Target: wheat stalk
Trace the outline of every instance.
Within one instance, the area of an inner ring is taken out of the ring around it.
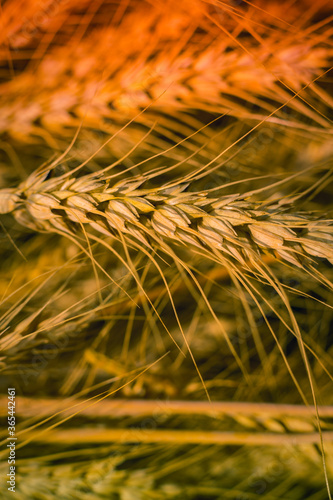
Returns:
[[[72,445],[77,443],[86,444],[110,443],[117,442],[124,443],[128,442],[135,443],[176,443],[179,445],[197,444],[212,445],[271,445],[273,446],[290,444],[295,445],[307,445],[320,444],[320,438],[318,432],[308,433],[285,434],[277,433],[260,433],[206,431],[200,430],[192,431],[180,430],[152,430],[140,433],[130,432],[126,429],[98,429],[87,427],[77,429],[62,430],[54,432],[50,431],[32,431],[27,434],[26,438],[37,442],[50,443],[57,443],[61,442]],[[323,438],[329,443],[333,442],[333,432],[323,432]]]
[[[310,431],[310,428],[304,425],[302,429],[300,422],[310,420],[315,414],[315,408],[311,406],[306,406],[286,404],[216,401],[211,402],[203,401],[183,401],[175,400],[163,401],[155,400],[115,399],[115,398],[97,401],[92,406],[83,399],[66,399],[62,400],[47,398],[39,399],[20,396],[17,400],[17,414],[27,417],[41,417],[61,413],[62,416],[76,415],[77,410],[84,417],[93,417],[97,414],[99,418],[118,418],[126,416],[136,417],[153,416],[164,414],[170,417],[174,415],[197,415],[212,416],[220,419],[224,415],[229,415],[245,425],[246,417],[253,419],[258,418],[277,419],[275,420],[290,418],[290,424],[295,419],[294,431],[296,426],[299,422],[298,432]],[[333,418],[333,406],[319,406],[318,410],[321,418]],[[0,415],[5,416],[6,412],[5,406],[6,400],[5,396],[0,396]]]

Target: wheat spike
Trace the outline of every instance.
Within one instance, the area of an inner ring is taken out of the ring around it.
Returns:
[[[37,231],[59,231],[65,234],[74,234],[80,226],[89,226],[106,236],[117,236],[121,233],[132,237],[149,246],[150,242],[171,241],[207,250],[220,251],[245,265],[245,260],[253,258],[253,251],[266,250],[295,265],[302,267],[302,258],[310,261],[313,256],[333,261],[333,227],[330,220],[319,220],[303,214],[286,213],[279,203],[261,203],[247,199],[249,194],[231,195],[220,198],[213,198],[206,192],[190,192],[187,184],[178,184],[172,187],[155,189],[143,187],[144,179],[127,179],[114,184],[100,177],[85,176],[63,180],[54,178],[44,180],[49,171],[38,177],[35,173],[16,189],[5,189],[0,191],[0,203],[1,213],[13,213],[18,222]]]
[[[96,27],[82,41],[78,50],[72,43],[70,54],[68,45],[53,48],[41,60],[37,68],[28,69],[17,76],[10,84],[6,82],[0,87],[2,115],[0,133],[7,133],[15,140],[26,142],[33,136],[35,141],[56,144],[56,138],[67,138],[82,119],[88,129],[98,130],[110,134],[148,105],[152,108],[136,122],[148,127],[157,112],[161,113],[158,121],[172,131],[172,125],[161,114],[173,115],[182,113],[182,121],[191,123],[186,114],[189,109],[203,110],[215,114],[227,113],[243,119],[260,120],[284,103],[329,67],[332,54],[329,29],[325,28],[315,36],[301,39],[299,34],[279,26],[278,35],[266,30],[257,17],[254,25],[252,9],[238,8],[236,18],[227,11],[222,10],[200,1],[190,2],[189,10],[171,2],[168,9],[144,4],[140,9],[136,3],[122,21],[121,28],[128,33],[124,38],[118,36],[119,27],[108,24]],[[329,132],[329,121],[313,109],[329,97],[313,83],[311,96],[303,89],[302,100],[294,99],[288,104],[293,111],[290,117],[278,111],[268,120],[305,129],[302,120],[306,115],[318,132]],[[251,35],[250,41],[237,43],[232,33],[237,27],[241,16],[244,27]],[[159,41],[149,51],[151,26],[159,32]],[[139,130],[127,130],[126,139],[132,143],[137,141]],[[202,30],[205,50],[198,50],[198,30]],[[185,29],[194,25],[192,36],[182,43]],[[259,43],[253,33],[254,29],[266,40],[266,44]],[[20,36],[9,30],[9,40],[16,40]],[[106,75],[114,75],[100,80],[101,64]],[[71,7],[75,18],[75,8],[66,2],[69,18]],[[19,93],[21,97],[20,107],[15,98]],[[64,15],[60,4],[58,16]],[[285,34],[281,44],[281,29]],[[135,66],[126,62],[136,60]],[[259,10],[254,10],[256,16],[261,15]],[[103,36],[103,44],[98,43]],[[254,105],[258,111],[253,113]],[[50,21],[55,22],[55,16]]]

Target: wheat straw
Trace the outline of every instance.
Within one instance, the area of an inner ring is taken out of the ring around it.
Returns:
[[[111,419],[127,416],[135,417],[165,415],[169,417],[176,415],[200,415],[213,416],[219,419],[224,415],[231,415],[235,417],[245,415],[253,418],[257,417],[283,419],[287,417],[309,419],[315,415],[315,408],[311,406],[306,406],[286,404],[216,401],[211,402],[201,401],[185,401],[171,400],[167,401],[145,400],[110,399],[97,402],[94,406],[85,405],[85,401],[76,399],[72,401],[75,405],[72,410],[69,406],[71,400],[47,399],[40,399],[24,397],[17,397],[17,414],[26,417],[42,417],[60,412],[63,417],[76,412],[77,406],[81,406],[80,415],[88,417],[93,417],[97,415],[101,418],[107,417]],[[333,418],[333,406],[318,406],[318,412],[322,418]],[[0,414],[6,415],[5,406],[6,398],[0,396],[1,407]]]
[[[176,443],[177,445],[192,444],[219,445],[250,445],[254,446],[271,445],[292,445],[296,446],[303,445],[319,444],[319,437],[318,433],[304,433],[286,434],[233,432],[209,432],[201,430],[196,431],[180,430],[151,430],[142,432],[133,430],[121,429],[97,429],[86,427],[79,429],[64,430],[55,432],[47,431],[42,433],[31,431],[27,436],[28,440],[41,441],[44,443],[56,443],[60,442],[68,444],[82,443],[80,444],[117,442],[124,443],[128,442],[135,443]],[[323,437],[326,442],[333,442],[333,432],[323,432]]]

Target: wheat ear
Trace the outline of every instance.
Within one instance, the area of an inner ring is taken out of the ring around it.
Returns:
[[[305,214],[287,213],[282,203],[262,203],[249,200],[247,194],[225,196],[221,198],[212,198],[208,192],[188,192],[189,184],[178,184],[168,188],[143,188],[144,178],[124,180],[113,185],[107,179],[96,176],[88,175],[77,178],[47,178],[48,171],[41,174],[34,173],[17,188],[0,190],[0,213],[13,213],[18,222],[37,231],[54,231],[74,235],[80,227],[90,227],[106,236],[124,236],[133,237],[142,244],[150,246],[152,242],[159,244],[172,241],[184,245],[234,258],[243,265],[259,251],[265,250],[294,265],[302,267],[305,261],[309,263],[312,257],[324,258],[333,263],[333,227],[330,220],[319,220]]]
[[[300,33],[279,28],[278,35],[251,19],[245,8],[239,9],[236,18],[222,10],[209,8],[204,2],[193,1],[189,11],[172,2],[174,9],[166,15],[158,6],[139,8],[135,3],[133,11],[122,19],[122,29],[126,30],[127,37],[118,37],[118,27],[112,25],[99,27],[86,36],[80,45],[80,49],[73,52],[75,45],[54,48],[42,58],[38,68],[27,69],[12,82],[1,85],[2,119],[0,123],[0,133],[8,133],[17,140],[25,142],[30,139],[51,141],[53,148],[56,143],[54,137],[67,137],[83,118],[87,127],[109,133],[153,103],[152,110],[161,110],[170,117],[182,111],[182,120],[191,123],[187,113],[189,109],[203,110],[216,114],[226,113],[242,118],[260,120],[329,68],[332,55],[329,29],[322,27],[322,33],[316,33],[310,38],[306,35],[300,39]],[[315,83],[311,83],[312,94],[302,93],[302,99],[293,100],[288,104],[294,111],[294,119],[282,112],[276,113],[270,120],[304,129],[301,117],[307,116],[319,132],[329,131],[329,121],[313,109],[329,101],[329,96]],[[238,28],[240,16],[245,30],[251,35],[250,40],[238,42],[232,34]],[[161,40],[151,48],[150,31],[157,26]],[[182,44],[185,31],[195,23],[196,27],[186,43]],[[140,118],[145,126],[155,115],[149,113]],[[257,34],[266,40],[265,47],[256,40]],[[101,80],[101,63],[104,73],[113,77]],[[128,134],[128,140],[133,143],[138,139]],[[205,46],[203,50],[197,50],[201,43]],[[260,111],[253,113],[253,105]],[[21,96],[19,106],[17,95]],[[102,36],[104,43],[99,43]]]

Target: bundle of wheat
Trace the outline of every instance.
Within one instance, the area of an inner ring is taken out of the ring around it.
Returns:
[[[165,499],[261,499],[320,500],[331,498],[332,465],[332,269],[333,257],[331,164],[332,146],[330,71],[332,52],[331,8],[328,1],[277,2],[220,0],[153,1],[117,0],[35,2],[9,0],[3,4],[0,40],[0,248],[1,416],[7,416],[8,387],[16,388],[16,497],[21,500],[72,498],[128,500]],[[3,478],[8,472],[8,449],[1,451]],[[1,498],[12,498],[5,480],[0,484]],[[0,428],[2,444],[7,444],[7,423]]]

